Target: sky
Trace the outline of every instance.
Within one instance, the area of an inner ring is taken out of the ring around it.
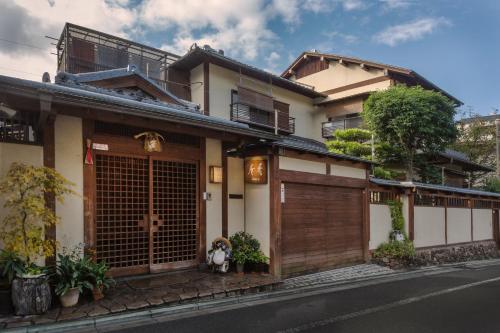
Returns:
[[[500,58],[500,0],[219,0],[0,0],[0,74],[40,81],[43,72],[56,73],[56,61],[54,41],[44,36],[59,37],[66,21],[133,40],[182,55],[195,43],[225,50],[225,54],[241,61],[279,74],[303,51],[316,49],[321,52],[340,54],[412,69],[465,103],[463,109],[486,115],[500,108],[500,67],[497,62]]]

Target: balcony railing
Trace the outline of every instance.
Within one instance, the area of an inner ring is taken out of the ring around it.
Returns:
[[[275,130],[275,112],[277,112],[278,117],[278,130],[292,135],[295,131],[295,118],[289,117],[287,113],[276,110],[273,112],[257,109],[241,103],[233,103],[231,106],[231,120],[234,121],[244,123],[258,127]]]
[[[334,133],[337,129],[341,129],[358,128],[362,127],[363,123],[362,117],[352,117],[350,118],[346,118],[322,123],[322,138],[330,138],[334,137]]]

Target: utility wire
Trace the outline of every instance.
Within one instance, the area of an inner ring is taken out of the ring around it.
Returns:
[[[46,51],[48,50],[40,47],[23,43],[17,42],[11,40],[5,39],[0,37],[0,41],[13,44],[27,47],[39,50]]]

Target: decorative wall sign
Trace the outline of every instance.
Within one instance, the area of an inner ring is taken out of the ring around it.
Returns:
[[[93,143],[92,148],[95,150],[108,151],[109,149],[108,144],[97,143]]]
[[[162,152],[162,148],[161,141],[165,141],[164,137],[158,133],[150,131],[151,132],[145,132],[138,134],[133,137],[136,139],[138,139],[142,137],[145,137],[144,142],[144,150],[147,152]]]
[[[258,184],[267,184],[267,159],[257,158],[259,159],[250,159],[245,161],[245,180],[247,183]]]

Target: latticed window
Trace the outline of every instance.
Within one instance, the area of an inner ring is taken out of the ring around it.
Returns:
[[[36,126],[38,122],[38,114],[29,112],[24,112],[15,110],[0,102],[0,142],[20,143],[33,144],[37,144],[41,142],[41,139]]]

